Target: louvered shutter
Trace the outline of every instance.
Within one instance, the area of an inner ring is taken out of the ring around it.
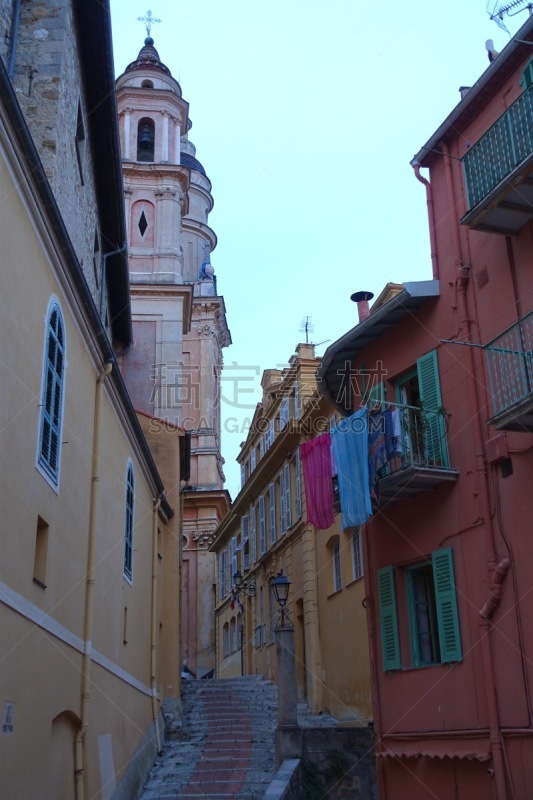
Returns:
[[[266,529],[265,506],[265,499],[263,494],[259,498],[259,519],[260,541],[260,551],[263,555],[266,551]]]
[[[462,660],[462,656],[454,575],[452,549],[446,548],[433,552],[432,559],[439,637],[442,662],[453,662]]]
[[[284,468],[284,477],[285,499],[285,517],[286,523],[285,527],[287,531],[292,527],[292,504],[291,491],[290,468],[290,464],[286,464]]]
[[[368,400],[367,405],[370,412],[382,408],[385,400],[385,387],[383,381],[376,384],[372,383],[368,395]]]
[[[285,395],[282,399],[280,409],[280,431],[287,425],[289,418],[289,397]]]
[[[251,546],[251,556],[254,564],[257,560],[257,536],[256,513],[256,509],[254,505],[251,510],[251,524],[250,528]]]
[[[276,514],[275,491],[275,486],[272,482],[269,486],[269,510],[270,532],[270,542],[271,546],[275,544],[276,540]]]
[[[384,672],[401,669],[395,588],[394,581],[394,569],[391,565],[377,571],[381,635],[383,668]]]
[[[299,388],[299,384],[295,382],[294,389],[294,419],[300,419],[300,407]]]
[[[284,470],[282,469],[279,476],[280,484],[280,533],[283,535],[286,529],[285,526],[285,491],[284,474]]]
[[[417,360],[417,369],[420,395],[423,411],[436,412],[442,407],[437,357],[437,353],[434,349]],[[430,413],[425,415],[424,435],[425,459],[429,464],[446,467],[448,466],[448,459],[444,419],[441,414]]]
[[[300,453],[299,448],[296,450],[295,463],[295,477],[296,499],[296,515],[298,521],[301,518],[302,514],[302,507],[301,484],[301,470]]]

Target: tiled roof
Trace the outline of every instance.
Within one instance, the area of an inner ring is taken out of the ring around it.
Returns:
[[[125,72],[132,71],[138,69],[143,69],[147,67],[161,71],[168,75],[171,75],[170,71],[161,61],[158,53],[154,46],[154,41],[151,37],[147,37],[144,42],[144,46],[140,51],[136,61],[132,62],[126,67]]]
[[[191,169],[194,169],[198,171],[202,174],[207,177],[205,170],[201,163],[194,157],[189,154],[182,152],[180,155],[180,164]]]

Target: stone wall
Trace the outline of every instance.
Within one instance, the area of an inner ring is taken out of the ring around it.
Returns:
[[[373,730],[367,728],[303,728],[303,751],[301,763],[302,787],[302,800],[320,800],[325,797],[330,800],[375,800],[377,796]]]
[[[71,2],[67,0],[34,0],[21,3],[20,20],[16,48],[15,70],[13,81],[16,94],[72,242],[94,298],[98,306],[99,285],[94,265],[95,233],[97,226],[97,208],[93,175],[94,163],[89,132],[89,116],[92,110],[86,107],[80,77],[81,71],[76,33]],[[77,149],[78,108],[81,109],[85,138]]]

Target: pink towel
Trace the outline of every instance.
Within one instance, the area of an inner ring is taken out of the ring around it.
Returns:
[[[300,455],[302,464],[307,505],[307,519],[319,530],[327,529],[333,525],[335,520],[334,513],[334,503],[332,473],[331,446],[331,438],[328,431],[308,442],[303,443],[300,447]]]

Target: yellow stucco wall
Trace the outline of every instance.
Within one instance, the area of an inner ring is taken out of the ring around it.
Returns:
[[[0,185],[2,194],[0,276],[0,340],[4,349],[0,365],[0,447],[4,454],[0,470],[1,557],[0,562],[0,625],[2,645],[0,664],[0,714],[8,703],[14,704],[13,730],[0,735],[0,784],[3,796],[24,800],[36,797],[57,799],[58,777],[50,774],[50,765],[61,762],[53,748],[64,748],[63,729],[52,721],[65,711],[75,732],[81,713],[82,664],[95,392],[95,384],[102,365],[91,345],[79,302],[42,223],[37,203],[23,194],[26,181],[16,170],[16,161],[6,164],[4,132],[0,125]],[[89,723],[85,749],[87,797],[101,798],[100,744],[108,742],[116,781],[151,723],[150,672],[150,617],[152,513],[154,486],[110,384],[103,391],[100,474],[96,528],[94,615]],[[58,298],[64,317],[67,347],[60,483],[56,492],[36,468],[46,312],[52,294]],[[125,476],[129,458],[135,470],[134,574],[132,586],[123,577],[125,509]],[[39,515],[49,526],[44,589],[33,581],[37,523]],[[65,757],[67,788],[73,781],[72,766]],[[128,642],[124,643],[124,607],[128,605]]]

